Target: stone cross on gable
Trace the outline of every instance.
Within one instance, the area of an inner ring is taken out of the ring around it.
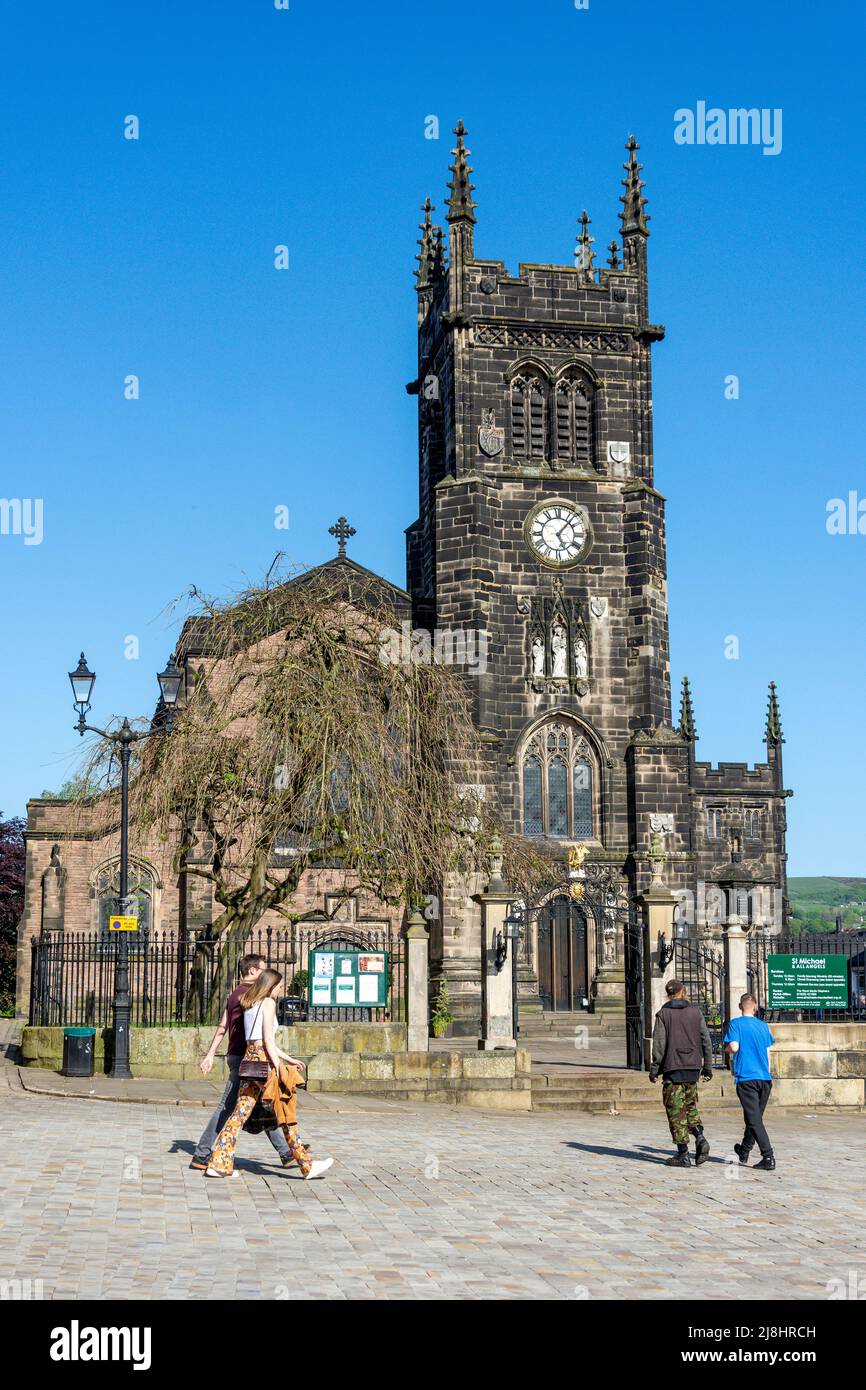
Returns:
[[[345,516],[340,516],[335,525],[329,528],[329,533],[338,539],[338,555],[342,556],[346,556],[346,540],[356,534],[356,529],[348,524]]]

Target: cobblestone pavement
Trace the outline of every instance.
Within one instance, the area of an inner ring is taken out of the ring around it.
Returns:
[[[307,1107],[300,1128],[319,1154],[332,1153],[337,1162],[326,1178],[309,1184],[277,1166],[264,1136],[241,1135],[237,1180],[206,1179],[186,1166],[204,1117],[200,1106],[128,1104],[37,1096],[11,1088],[0,1096],[5,1112],[0,1134],[0,1278],[40,1281],[43,1298],[540,1299],[826,1298],[829,1280],[866,1282],[865,1116],[778,1116],[771,1125],[781,1165],[774,1175],[742,1171],[721,1160],[737,1133],[733,1120],[720,1116],[709,1129],[714,1159],[699,1169],[669,1171],[659,1164],[671,1150],[663,1116],[650,1120],[568,1114],[494,1115],[435,1105],[402,1105]]]

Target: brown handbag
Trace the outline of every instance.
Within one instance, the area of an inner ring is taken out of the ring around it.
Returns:
[[[267,1079],[270,1071],[270,1064],[266,1061],[244,1059],[239,1065],[238,1074],[240,1080],[253,1081],[264,1083]]]
[[[239,1063],[238,1076],[241,1081],[252,1081],[264,1083],[268,1079],[270,1064],[267,1060],[263,1061],[255,1059],[248,1060],[245,1058]],[[261,1009],[261,1002],[252,1027],[254,1028]]]

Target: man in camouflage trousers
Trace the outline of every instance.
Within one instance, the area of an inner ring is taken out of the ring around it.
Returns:
[[[654,1083],[663,1075],[663,1101],[671,1134],[678,1152],[666,1161],[667,1166],[690,1167],[689,1134],[695,1135],[695,1161],[698,1166],[709,1158],[710,1147],[704,1135],[698,1104],[698,1078],[712,1080],[712,1049],[708,1029],[701,1011],[687,1000],[682,982],[673,978],[666,985],[667,1001],[656,1016],[653,1038],[650,1080]]]

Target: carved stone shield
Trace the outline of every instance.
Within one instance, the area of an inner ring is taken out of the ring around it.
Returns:
[[[607,598],[594,598],[590,600],[590,608],[594,617],[599,618],[603,617],[607,611]]]
[[[625,464],[629,462],[630,458],[630,443],[623,441],[608,441],[608,456],[611,461],[620,464]]]
[[[492,457],[501,453],[504,447],[505,437],[504,429],[496,427],[494,410],[485,411],[483,424],[479,429],[478,437],[480,450],[486,455]]]

